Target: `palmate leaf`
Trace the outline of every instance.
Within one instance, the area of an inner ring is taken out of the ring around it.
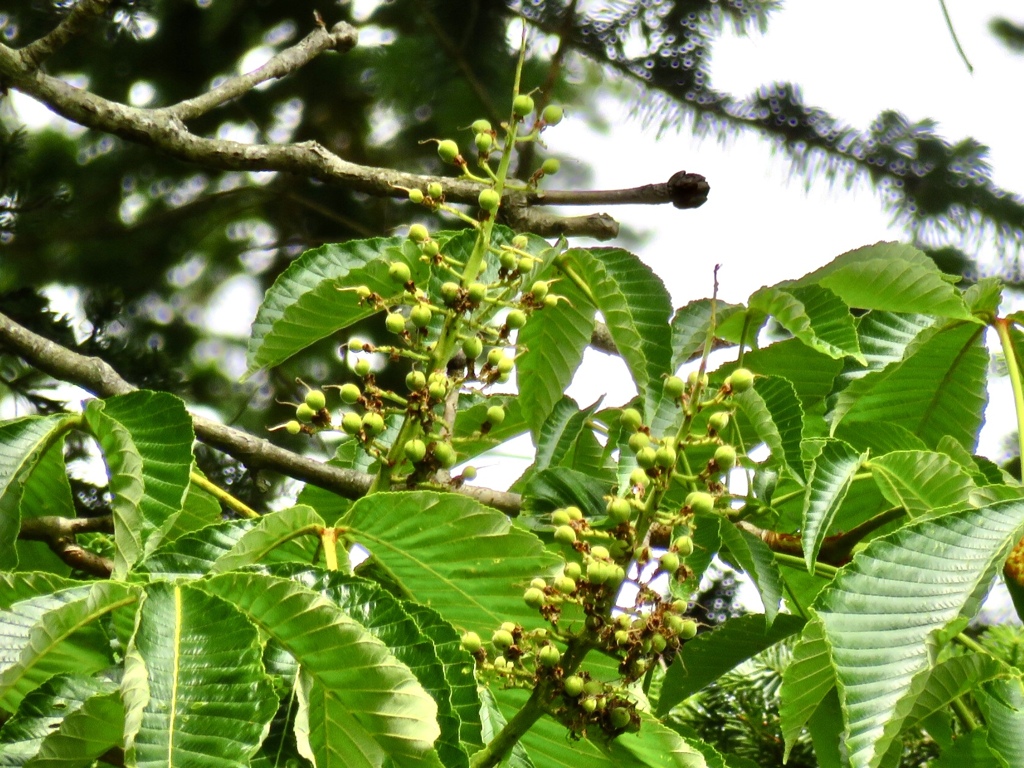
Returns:
[[[808,570],[813,573],[819,550],[832,523],[851,486],[854,477],[865,457],[843,441],[830,439],[813,462],[806,489],[801,529],[801,539]]]
[[[115,533],[114,576],[123,576],[136,562],[154,549],[160,541],[159,533],[181,512],[190,481],[189,476],[193,463],[192,446],[194,435],[191,419],[181,399],[166,393],[141,390],[127,394],[90,402],[85,409],[85,418],[102,449],[108,469]]]
[[[817,285],[763,288],[751,296],[749,303],[752,309],[759,309],[774,317],[778,323],[795,337],[813,349],[835,359],[850,357],[864,364],[853,318],[847,305],[832,291]]]
[[[827,695],[836,685],[829,648],[820,622],[813,619],[806,623],[799,640],[794,648],[792,659],[783,673],[780,694],[780,720],[786,747],[785,754],[787,760],[803,729]]]
[[[130,765],[172,768],[200,764],[212,767],[243,767],[262,741],[264,730],[277,708],[277,697],[263,668],[258,633],[251,623],[221,599],[186,585],[155,582],[147,586],[139,614],[136,631],[126,655],[122,693],[125,703],[126,758]]]
[[[910,517],[917,517],[934,509],[966,503],[977,488],[973,480],[963,467],[946,454],[927,451],[898,451],[871,459],[869,466],[876,483],[888,501],[897,506],[902,506]]]
[[[656,412],[662,389],[660,378],[671,373],[672,355],[670,320],[672,312],[670,299],[663,283],[638,257],[622,249],[610,248],[570,249],[565,255],[567,261],[578,266],[582,276],[588,285],[609,329],[616,346],[627,365],[643,401],[645,418],[649,421]]]
[[[805,478],[801,447],[804,413],[793,386],[788,380],[775,376],[757,377],[753,388],[735,397],[737,403],[753,426],[757,435],[768,447],[775,459],[785,464],[797,480],[803,483]]]
[[[535,535],[512,527],[506,516],[463,496],[425,492],[401,493],[379,493],[356,501],[338,524],[346,528],[348,536],[367,549],[384,566],[413,600],[430,606],[460,630],[472,630],[487,636],[504,621],[518,621],[527,625],[539,625],[540,617],[524,605],[521,594],[532,578],[554,576],[562,560],[546,550]]]
[[[227,572],[201,582],[204,590],[232,603],[248,619],[291,654],[303,670],[301,692],[305,698],[298,726],[300,743],[310,754],[315,754],[318,765],[382,766],[388,757],[398,765],[436,764],[432,744],[441,733],[436,721],[438,707],[406,666],[394,658],[385,645],[321,594],[288,579],[256,573]]]
[[[1024,530],[1024,501],[1016,500],[953,512],[908,524],[891,535],[870,542],[819,596],[815,606],[830,647],[847,726],[847,743],[853,768],[877,766],[902,727],[928,676],[934,635],[956,621],[973,618],[1009,550]]]
[[[76,417],[63,414],[44,417],[31,416],[0,424],[0,569],[13,569],[18,563],[16,545],[21,519],[20,506],[25,487],[35,467],[52,443],[58,439]]]
[[[293,262],[277,279],[268,291],[254,321],[247,353],[248,373],[278,364],[317,341],[379,311],[373,303],[361,301],[354,288],[364,285],[385,298],[399,295],[404,289],[388,276],[390,262],[403,260],[410,268],[413,279],[417,282],[424,281],[428,268],[419,259],[419,248],[405,237],[378,238],[325,245],[307,252]]]

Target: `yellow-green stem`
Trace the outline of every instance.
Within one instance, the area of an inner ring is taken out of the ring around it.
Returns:
[[[197,472],[194,471],[190,473],[190,480],[196,485],[212,495],[227,507],[245,517],[253,519],[260,517],[259,513],[249,507],[241,501],[229,493],[220,488]]]
[[[1003,318],[996,318],[994,322],[1006,360],[1014,398],[1014,403],[1017,420],[1018,446],[1019,454],[1024,462],[1024,388],[1021,377],[1021,362],[1017,357],[1009,331],[1010,321]]]
[[[338,571],[337,538],[337,529],[333,527],[324,527],[320,534],[320,538],[324,553],[326,569],[329,571]]]

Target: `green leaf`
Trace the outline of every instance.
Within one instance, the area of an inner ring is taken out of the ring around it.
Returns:
[[[969,653],[948,658],[936,665],[930,673],[924,688],[916,700],[913,708],[907,719],[908,726],[919,723],[934,713],[944,711],[952,701],[962,696],[971,695],[981,684],[1010,674],[1007,666],[988,655]]]
[[[804,416],[803,410],[794,388],[788,380],[774,376],[758,377],[752,389],[735,396],[735,400],[753,426],[757,435],[768,447],[775,459],[783,463],[802,484],[806,478],[800,449]]]
[[[338,244],[328,244],[306,252],[292,263],[275,281],[266,294],[254,321],[247,353],[248,370],[250,374],[261,368],[275,366],[310,345],[379,311],[373,303],[360,301],[354,288],[364,285],[385,298],[398,296],[404,289],[389,278],[388,271],[391,261],[404,261],[410,268],[414,281],[423,282],[429,268],[419,260],[419,247],[402,237],[368,239]]]
[[[37,463],[25,485],[20,507],[21,521],[46,516],[57,516],[71,519],[77,516],[64,458],[64,435],[60,434],[50,445]],[[18,562],[22,568],[29,567],[36,572],[44,570],[67,576],[72,569],[53,552],[45,542],[18,540],[17,545]],[[0,520],[4,514],[0,510]]]
[[[934,448],[943,436],[950,435],[969,450],[973,449],[982,420],[987,397],[986,385],[988,356],[983,344],[984,328],[971,324],[960,324],[942,330],[914,347],[909,357],[855,381],[840,394],[830,418],[833,429],[841,422],[891,423],[901,426],[920,437],[929,448]]]
[[[764,541],[745,530],[730,524],[723,524],[720,529],[722,545],[728,548],[732,561],[748,575],[754,583],[764,604],[766,624],[770,629],[777,615],[782,597],[782,580],[773,554]]]
[[[579,266],[581,275],[589,286],[620,354],[627,365],[644,403],[645,417],[649,420],[655,413],[661,393],[661,377],[671,373],[672,355],[670,319],[672,313],[670,297],[661,280],[635,255],[618,248],[595,248],[591,249],[571,249],[564,254],[566,260]]]
[[[952,748],[944,751],[938,760],[932,762],[928,768],[1007,768],[1005,762],[1001,761],[989,747],[988,742],[988,728],[978,728],[959,736],[953,744]]]
[[[761,375],[780,377],[787,380],[792,384],[804,410],[818,409],[831,392],[836,378],[843,366],[842,362],[817,351],[797,339],[788,339],[760,349],[749,350],[743,357],[743,366]]]
[[[864,360],[862,365],[848,359],[836,383],[836,392],[842,390],[853,381],[903,359],[908,350],[915,341],[924,337],[924,332],[935,325],[936,319],[929,315],[895,313],[873,310],[857,319],[857,332]]]
[[[836,688],[832,687],[825,696],[808,721],[807,725],[811,736],[818,768],[845,768],[842,750],[842,741],[843,721],[841,708]]]
[[[873,455],[880,456],[894,451],[907,450],[927,450],[924,441],[904,427],[889,423],[867,422],[841,422],[832,435],[837,439],[842,440],[861,451],[869,451]]]
[[[520,397],[505,395],[493,395],[485,397],[464,394],[460,400],[453,433],[453,438],[460,455],[470,459],[507,441],[529,430]],[[486,412],[490,406],[495,404],[504,406],[506,417],[500,426],[488,425],[483,435],[480,431],[487,420]]]
[[[218,558],[211,568],[212,574],[239,569],[247,565],[262,562],[269,553],[283,544],[299,537],[310,536],[317,537],[326,524],[317,512],[310,507],[303,505],[299,505],[261,516],[254,527],[242,535],[229,551]]]
[[[638,765],[647,768],[707,768],[708,764],[703,754],[679,734],[652,717],[641,716],[641,730],[634,734],[623,734],[611,742],[597,741],[597,746],[611,758],[615,766]]]
[[[190,482],[189,475],[193,464],[192,445],[195,438],[190,417],[181,399],[166,393],[141,390],[103,400],[93,400],[86,406],[85,417],[104,454],[108,469],[115,533],[114,577],[123,577],[139,559],[155,549],[160,540],[159,531],[166,529],[181,511]]]
[[[552,577],[561,567],[561,558],[545,551],[542,542],[533,534],[514,528],[506,516],[463,496],[426,492],[380,493],[356,501],[341,522],[354,540],[364,547],[390,572],[412,600],[431,606],[460,630],[471,630],[487,636],[504,621],[517,621],[530,625],[539,625],[540,617],[524,605],[521,594],[533,577]]]
[[[789,288],[771,287],[762,288],[751,297],[749,302],[752,309],[759,309],[773,316],[781,326],[806,345],[834,359],[850,357],[864,364],[853,318],[847,305],[833,292],[820,286],[807,285]]]
[[[712,301],[708,299],[701,299],[689,303],[676,311],[671,321],[671,332],[672,360],[670,366],[670,371],[676,371],[684,364],[702,353],[710,328],[712,317]],[[744,310],[744,306],[715,301],[715,325],[719,325],[735,314]]]
[[[604,498],[605,484],[589,475],[571,469],[555,468],[532,474],[523,493],[523,511],[532,515],[542,514],[566,506],[577,506],[588,517],[604,514],[606,505]]]
[[[977,489],[973,480],[963,468],[946,454],[927,451],[899,451],[871,459],[869,467],[880,490],[894,506],[902,506],[911,517],[917,517],[935,509],[969,502],[972,491]]]
[[[750,614],[729,619],[712,631],[702,633],[685,645],[685,649],[676,656],[666,673],[657,707],[658,716],[663,717],[674,707],[743,662],[800,630],[805,623],[802,618],[784,614],[777,616],[769,629],[763,615]]]
[[[0,646],[2,670],[0,674],[0,706],[11,712],[25,696],[51,676],[64,672],[91,674],[111,664],[109,642],[92,623],[119,607],[128,605],[137,600],[136,591],[127,585],[108,581],[29,599],[15,604],[10,610],[0,615]]]
[[[816,560],[823,541],[840,507],[865,456],[844,442],[830,439],[813,462],[805,493],[801,538],[805,560],[809,572],[814,572]]]
[[[8,611],[15,603],[35,597],[44,597],[71,587],[83,588],[87,589],[89,584],[72,580],[51,572],[0,572],[0,610]]]
[[[43,739],[37,756],[25,764],[26,768],[90,768],[96,759],[115,747],[122,745],[124,724],[124,707],[119,692],[113,684],[103,683],[97,693],[82,701],[80,706],[66,713],[57,729],[52,731]],[[57,693],[57,706],[67,707],[67,697],[62,691]],[[54,677],[42,687],[47,687]]]
[[[190,482],[183,504],[181,513],[168,522],[159,533],[160,542],[172,541],[184,535],[218,523],[222,521],[222,512],[220,504],[209,492],[201,488],[195,482]],[[202,474],[197,468],[193,467],[193,472]]]
[[[65,414],[43,417],[31,416],[0,424],[0,569],[13,569],[18,563],[16,544],[21,522],[20,507],[25,488],[35,467],[51,445],[76,417]]]
[[[784,671],[779,695],[780,705],[779,715],[786,747],[785,760],[789,755],[804,727],[814,714],[821,702],[835,687],[835,676],[832,668],[830,652],[821,623],[816,620],[810,620],[805,624],[799,640],[794,648],[792,659]]]
[[[520,411],[525,417],[536,440],[547,419],[561,399],[581,362],[594,330],[596,309],[582,290],[571,281],[562,278],[557,284],[557,294],[566,297],[554,306],[532,313],[526,325],[518,332],[517,341],[526,351],[516,359],[516,378]],[[559,273],[553,269],[539,275],[548,279]]]
[[[1024,686],[1020,678],[1015,678],[996,680],[989,683],[976,693],[976,700],[985,718],[988,728],[988,746],[1004,763],[1007,768],[1024,765]]]
[[[255,573],[227,572],[203,582],[203,589],[232,603],[264,633],[274,639],[294,657],[303,671],[302,693],[306,698],[302,713],[306,726],[300,728],[300,745],[305,739],[307,751],[316,755],[317,765],[382,766],[387,756],[401,766],[432,763],[432,744],[441,732],[436,722],[437,706],[410,671],[389,652],[386,646],[322,595],[287,579]]]
[[[846,719],[851,764],[856,768],[878,765],[901,728],[928,676],[934,635],[957,621],[973,618],[1008,552],[1024,530],[1024,501],[1013,500],[978,509],[970,508],[912,522],[890,535],[870,542],[819,596],[816,605],[832,654]]]
[[[539,472],[553,466],[560,465],[579,437],[587,429],[587,423],[600,405],[600,400],[585,409],[581,410],[573,399],[564,395],[543,424],[537,442],[537,448],[534,469]]]
[[[500,708],[493,692],[487,687],[480,687],[482,733],[484,742],[489,743],[502,728],[506,725],[507,721]],[[524,739],[520,739],[513,747],[510,753],[501,764],[501,768],[535,768],[534,764],[524,746]],[[525,734],[532,741],[536,741],[543,732],[548,724],[543,718]],[[510,714],[514,715],[522,705],[521,701],[518,706],[510,707]],[[515,691],[500,691],[506,697],[514,695]],[[564,742],[564,727],[561,731],[563,744]]]

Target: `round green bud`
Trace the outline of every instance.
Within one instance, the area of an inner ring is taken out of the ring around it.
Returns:
[[[414,242],[422,243],[430,239],[430,234],[426,227],[421,224],[417,223],[410,226],[408,233],[408,238]]]
[[[669,397],[674,399],[680,397],[684,391],[685,385],[682,379],[676,376],[669,376],[665,379],[664,388],[665,394]]]
[[[423,191],[419,189],[411,189],[408,193],[408,197],[410,201],[416,204],[421,204],[425,198]]]
[[[499,263],[502,268],[506,270],[511,271],[516,268],[518,261],[517,255],[511,251],[502,251],[499,256]]]
[[[394,281],[400,284],[404,285],[411,280],[411,271],[408,265],[404,262],[397,261],[391,264],[389,268],[389,277]]]
[[[511,633],[515,631],[517,626],[514,622],[503,622],[500,626],[500,628]]]
[[[720,471],[727,472],[735,466],[737,461],[737,455],[735,449],[730,445],[722,445],[715,451],[714,459]]]
[[[557,526],[566,525],[570,522],[570,518],[565,509],[555,509],[551,515],[551,523]]]
[[[550,104],[545,107],[542,113],[542,120],[548,125],[553,126],[558,124],[562,121],[564,114],[563,108],[560,105]]]
[[[608,714],[609,722],[613,729],[618,730],[626,728],[631,722],[631,716],[627,708],[617,707],[610,710]]]
[[[535,587],[530,587],[525,592],[523,598],[525,603],[531,608],[538,609],[544,606],[546,602],[546,598],[543,591]]]
[[[611,586],[616,587],[622,583],[626,578],[626,573],[623,567],[616,565],[611,567],[611,574],[607,582]]]
[[[535,260],[531,257],[523,257],[518,260],[517,267],[518,271],[524,274],[529,273],[533,268]]]
[[[592,698],[587,698],[580,701],[580,707],[588,714],[592,714],[596,711],[597,707],[597,703],[596,699]]]
[[[581,578],[582,574],[582,569],[579,563],[574,561],[566,562],[564,569],[564,576],[575,581]]]
[[[467,652],[474,653],[482,647],[482,641],[479,635],[475,632],[469,631],[462,635],[461,640],[461,645]]]
[[[504,356],[499,359],[495,367],[500,374],[508,374],[514,369],[514,363],[513,359],[507,356]]]
[[[500,194],[496,191],[492,189],[483,189],[478,196],[478,203],[481,209],[490,212],[496,211],[500,205],[501,199]]]
[[[664,617],[665,626],[668,628],[670,632],[678,634],[682,628],[685,620],[679,615],[671,613],[666,613]]]
[[[453,467],[457,462],[457,454],[454,448],[449,443],[443,442],[433,442],[433,454],[441,466],[447,469]]]
[[[443,186],[438,182],[430,182],[427,187],[427,192],[428,196],[435,200],[439,200],[443,195]]]
[[[523,327],[527,321],[527,317],[526,313],[518,309],[512,309],[506,317],[506,325],[511,329],[518,329]]]
[[[548,283],[544,281],[535,281],[529,290],[534,300],[541,301],[548,295],[549,289]]]
[[[557,306],[559,297],[553,294],[550,294],[544,297],[543,304],[544,308],[548,308],[549,309]]]
[[[437,148],[438,154],[442,161],[449,163],[455,163],[456,159],[459,155],[459,148],[456,142],[447,138],[446,140],[440,141]]]
[[[594,558],[604,560],[610,559],[610,551],[605,547],[600,545],[596,545],[591,548],[590,553]]]
[[[474,360],[479,357],[482,352],[483,344],[480,338],[472,335],[463,341],[462,349],[468,360]]]
[[[436,380],[430,382],[428,386],[428,393],[431,398],[436,401],[440,401],[446,398],[448,391],[446,382]]]
[[[572,527],[568,525],[560,525],[555,530],[553,535],[555,541],[565,544],[573,545],[576,541],[576,534]]]
[[[671,446],[663,446],[657,449],[655,457],[655,463],[660,467],[667,469],[674,468],[676,461],[676,452]]]
[[[663,652],[667,645],[667,640],[662,634],[656,634],[651,637],[651,650],[659,654]]]
[[[680,561],[678,554],[668,551],[659,558],[659,567],[664,571],[668,573],[673,574],[679,569]]]
[[[754,375],[749,369],[743,368],[737,368],[726,380],[726,385],[730,388],[733,393],[742,393],[747,391],[752,388],[754,381]]]
[[[471,125],[471,129],[476,133],[483,133],[492,131],[492,127],[488,120],[480,118],[474,121]]]
[[[582,520],[584,516],[581,510],[576,505],[572,505],[565,508],[566,514],[569,516],[570,520]]]
[[[365,285],[361,285],[356,287],[355,291],[360,300],[363,301],[369,298],[373,293],[369,287]]]
[[[525,250],[528,245],[529,241],[528,236],[520,234],[513,237],[511,243],[512,247],[521,250]]]
[[[463,469],[462,474],[462,480],[471,482],[476,479],[478,474],[477,470],[474,466],[468,465]]]
[[[546,175],[556,175],[560,169],[560,160],[556,158],[546,158],[541,165],[541,171]]]
[[[647,446],[639,450],[636,455],[636,461],[640,468],[647,469],[653,467],[657,457],[657,452],[653,447]]]
[[[644,470],[638,467],[631,472],[629,480],[632,486],[645,487],[649,484],[650,479]]]
[[[497,648],[503,650],[512,646],[514,642],[513,634],[505,629],[499,629],[493,633],[491,640],[492,644]]]
[[[563,680],[563,689],[566,695],[572,698],[576,698],[580,696],[584,689],[584,682],[582,678],[576,675],[571,675]]]
[[[693,553],[694,549],[694,544],[692,538],[686,535],[678,537],[672,542],[672,549],[676,551],[681,557],[687,557]]]
[[[432,312],[429,306],[422,304],[418,304],[411,309],[409,318],[413,325],[419,328],[426,327],[430,322],[432,318]]]
[[[561,594],[571,594],[576,591],[577,585],[575,580],[567,576],[560,576],[555,578],[554,586]]]
[[[620,647],[626,645],[629,641],[629,632],[625,630],[620,630],[616,630],[613,637],[616,645]]]
[[[697,623],[691,619],[685,619],[677,633],[680,639],[685,640],[692,639],[697,633]]]
[[[362,427],[368,435],[374,436],[383,432],[385,428],[385,423],[383,417],[379,414],[375,412],[368,412],[362,416]]]
[[[429,257],[434,257],[438,255],[440,251],[440,246],[435,240],[429,240],[421,244],[421,249],[423,254]]]
[[[284,427],[286,432],[291,435],[298,435],[302,430],[302,426],[300,422],[296,420],[291,420],[286,423]]]
[[[426,446],[423,440],[414,437],[405,444],[405,455],[407,459],[413,463],[419,463],[426,456]]]
[[[491,148],[494,141],[493,136],[489,133],[478,133],[474,138],[474,142],[476,147],[479,152],[484,153],[488,152]]]
[[[502,656],[498,656],[493,660],[493,665],[496,670],[502,670],[509,666],[510,666],[506,659]]]
[[[369,359],[360,357],[355,362],[353,369],[357,376],[363,377],[367,376],[371,371],[371,365]]]
[[[600,585],[606,583],[611,576],[614,569],[606,563],[599,561],[591,561],[587,567],[587,578],[591,583]]]
[[[637,430],[642,424],[642,415],[636,408],[625,408],[620,415],[620,425],[625,428],[631,430]]]
[[[717,433],[723,432],[728,426],[730,419],[730,414],[725,411],[718,411],[710,415],[708,419],[708,425],[709,429]]]
[[[426,385],[426,376],[422,371],[414,370],[408,373],[405,379],[406,385],[410,391],[417,391],[423,389]]]
[[[631,513],[631,506],[627,500],[622,498],[614,498],[609,501],[606,509],[609,519],[614,523],[618,524],[629,520]]]
[[[487,421],[494,426],[498,426],[504,421],[506,414],[504,407],[500,405],[492,405],[487,409],[486,414]]]
[[[543,590],[547,585],[547,583],[545,579],[538,577],[531,580],[530,585],[532,587]]]
[[[521,94],[515,97],[513,104],[513,111],[514,115],[521,118],[525,117],[533,112],[535,107],[533,98],[526,94]]]
[[[500,360],[505,356],[504,350],[500,348],[496,347],[489,350],[487,357],[487,363],[493,367],[495,367]]]
[[[451,281],[445,281],[440,288],[442,298],[446,303],[450,304],[457,300],[460,294],[461,289],[458,283]]]
[[[713,512],[715,501],[713,496],[703,491],[693,491],[686,497],[685,504],[694,514],[709,514]]]
[[[361,394],[362,394],[357,384],[351,383],[346,383],[340,387],[339,393],[342,401],[347,404],[353,404],[360,400]]]
[[[554,645],[544,645],[540,650],[537,657],[540,664],[545,667],[553,667],[557,665],[561,658],[561,654]]]
[[[345,433],[351,435],[357,434],[362,428],[362,420],[358,413],[348,412],[344,414],[342,421],[342,428]]]
[[[702,387],[706,387],[708,383],[708,377],[706,373],[701,377],[698,370],[694,370],[689,373],[687,379],[687,383],[691,388],[697,385],[698,381],[700,382]]]
[[[326,399],[325,395],[321,390],[315,389],[311,389],[306,394],[304,399],[306,405],[318,412],[326,406]]]
[[[649,435],[644,432],[636,432],[628,439],[628,445],[630,449],[637,453],[651,445],[651,440]]]
[[[484,300],[487,294],[487,287],[484,283],[474,282],[469,285],[467,289],[467,294],[469,299],[472,303],[477,304]]]
[[[301,403],[296,408],[295,414],[296,418],[299,422],[308,424],[312,421],[317,412],[306,403]]]
[[[385,319],[385,325],[388,331],[392,333],[399,334],[404,333],[406,326],[406,318],[400,313],[396,312],[394,313],[388,313]]]

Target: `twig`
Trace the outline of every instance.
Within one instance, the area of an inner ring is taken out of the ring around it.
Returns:
[[[56,516],[44,516],[23,520],[18,537],[23,540],[39,541],[45,543],[60,559],[73,568],[101,578],[109,578],[113,569],[113,562],[109,559],[85,549],[76,543],[75,536],[79,533],[94,532],[113,533],[113,520],[109,516],[86,518],[67,518]]]
[[[80,0],[67,14],[63,20],[50,32],[20,50],[21,59],[30,69],[37,69],[43,61],[78,35],[92,18],[101,15],[110,4],[112,0]]]

